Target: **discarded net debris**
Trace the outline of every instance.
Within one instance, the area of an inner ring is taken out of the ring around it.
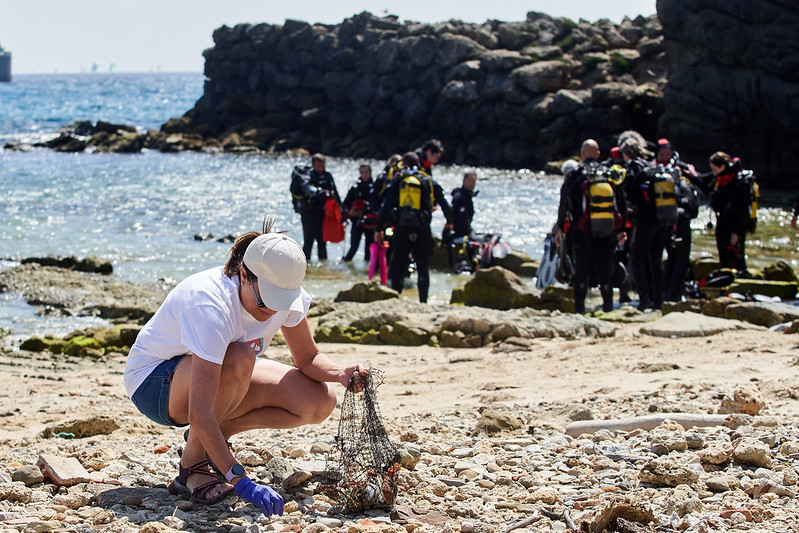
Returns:
[[[346,391],[342,405],[338,431],[334,446],[328,456],[324,482],[326,492],[342,504],[344,512],[359,512],[369,509],[392,507],[397,494],[400,463],[400,457],[395,446],[391,442],[382,423],[376,397],[376,389],[383,381],[381,371],[373,369],[356,378],[363,386],[355,393],[352,382]]]

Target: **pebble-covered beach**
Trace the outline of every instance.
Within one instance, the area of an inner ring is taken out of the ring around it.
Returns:
[[[5,350],[0,357],[3,434],[0,438],[0,531],[151,532],[155,531],[438,532],[563,531],[797,531],[799,449],[796,337],[763,329],[731,330],[700,338],[657,338],[642,333],[642,324],[621,325],[613,337],[539,339],[524,348],[502,349],[497,346],[472,349],[322,344],[323,351],[342,361],[361,361],[384,372],[385,381],[377,392],[388,435],[401,452],[400,490],[393,509],[341,515],[341,503],[322,492],[320,482],[338,425],[339,409],[324,424],[283,431],[255,431],[233,437],[233,450],[254,476],[278,488],[286,499],[285,516],[266,518],[255,508],[232,497],[210,506],[196,505],[166,490],[176,471],[182,430],[157,426],[137,413],[121,388],[124,355],[107,354],[100,360]],[[89,477],[59,485],[43,477],[44,464],[75,459]],[[572,436],[574,425],[610,424],[627,419],[655,421],[653,428],[603,428]],[[717,420],[710,426],[680,426],[664,413]],[[288,362],[287,348],[273,345],[269,355]]]

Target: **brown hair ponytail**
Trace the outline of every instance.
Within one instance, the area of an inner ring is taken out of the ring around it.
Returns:
[[[262,234],[271,232],[276,220],[276,215],[267,215],[264,220],[262,232],[253,231],[240,235],[234,242],[229,252],[229,257],[223,269],[225,275],[231,277],[238,274],[240,268],[243,264],[243,258],[248,246],[254,239]]]
[[[234,242],[229,252],[229,257],[224,266],[224,274],[230,277],[237,275],[242,264],[243,257],[248,246],[253,240],[261,234],[261,233],[253,231],[240,235]]]

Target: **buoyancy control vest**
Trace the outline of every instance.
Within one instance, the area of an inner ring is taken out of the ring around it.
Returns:
[[[748,222],[747,231],[750,233],[755,233],[757,222],[757,213],[759,201],[759,186],[756,178],[752,170],[743,170],[738,174],[737,179],[741,180],[746,186],[749,195],[748,202],[749,207],[748,212]]]
[[[297,165],[292,171],[289,189],[292,197],[293,208],[296,213],[303,213],[307,211],[309,207],[309,203],[310,189],[316,189],[310,185],[310,176],[311,166],[307,166]]]
[[[672,225],[676,222],[678,213],[677,206],[677,199],[675,189],[675,179],[673,175],[664,169],[663,171],[655,175],[652,182],[652,190],[654,195],[654,199],[656,220],[663,225]]]
[[[678,180],[675,181],[675,193],[677,196],[677,202],[678,206],[682,211],[684,216],[689,219],[693,219],[697,217],[699,212],[699,201],[696,190],[692,184],[685,178],[681,176]]]
[[[611,235],[620,225],[622,218],[616,200],[615,187],[619,185],[624,178],[621,166],[616,172],[596,163],[589,163],[582,168],[586,178],[581,185],[583,192],[583,215],[580,221],[580,230],[589,231],[593,237],[605,237]]]
[[[418,172],[413,172],[403,171],[399,178],[399,192],[396,218],[399,226],[404,227],[419,226],[429,222],[429,214],[424,201],[423,196],[426,192],[426,188],[422,182],[423,176]]]
[[[644,187],[648,190],[645,191],[649,202],[649,206],[653,213],[655,222],[659,225],[666,226],[670,226],[677,222],[678,210],[675,179],[680,179],[678,172],[674,169],[668,169],[661,165],[656,165],[645,169]]]

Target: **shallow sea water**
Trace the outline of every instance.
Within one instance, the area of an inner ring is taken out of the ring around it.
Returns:
[[[265,213],[278,214],[278,227],[302,242],[300,219],[292,210],[288,190],[291,168],[307,160],[289,156],[136,153],[132,154],[62,154],[38,148],[30,152],[0,151],[0,268],[12,267],[22,258],[34,256],[95,255],[112,260],[117,276],[140,282],[179,281],[191,273],[224,263],[230,245],[211,241],[199,242],[193,236],[211,234],[216,238],[259,229]],[[169,118],[182,115],[201,94],[203,78],[198,74],[80,75],[18,76],[12,84],[0,84],[0,142],[33,142],[55,136],[57,129],[78,120],[107,120],[146,129],[157,128]],[[544,238],[555,221],[561,178],[528,171],[480,168],[474,227],[477,231],[499,232],[511,247],[537,258],[542,254]],[[797,233],[789,226],[791,197],[777,193],[765,193],[757,233],[748,241],[749,263],[755,268],[782,258],[798,268]],[[0,327],[11,332],[5,340],[46,333],[64,334],[97,319],[40,317],[16,295],[0,293]],[[318,262],[314,253],[305,284],[314,297],[328,297],[367,277],[362,250],[349,265],[340,261],[348,244],[328,244],[329,261]],[[382,168],[383,161],[328,158],[328,169],[334,176],[342,197],[357,178],[359,163],[370,163],[376,176]],[[468,277],[440,272],[432,272],[430,301],[448,303],[452,288],[464,284]],[[710,213],[705,206],[694,223],[695,235],[694,255],[715,255],[712,231],[706,228]],[[435,176],[447,193],[459,185],[465,168],[445,165],[435,168]],[[432,226],[439,235],[445,219],[437,211]],[[416,295],[412,282],[407,291],[409,298]],[[398,147],[400,152],[414,147]]]

